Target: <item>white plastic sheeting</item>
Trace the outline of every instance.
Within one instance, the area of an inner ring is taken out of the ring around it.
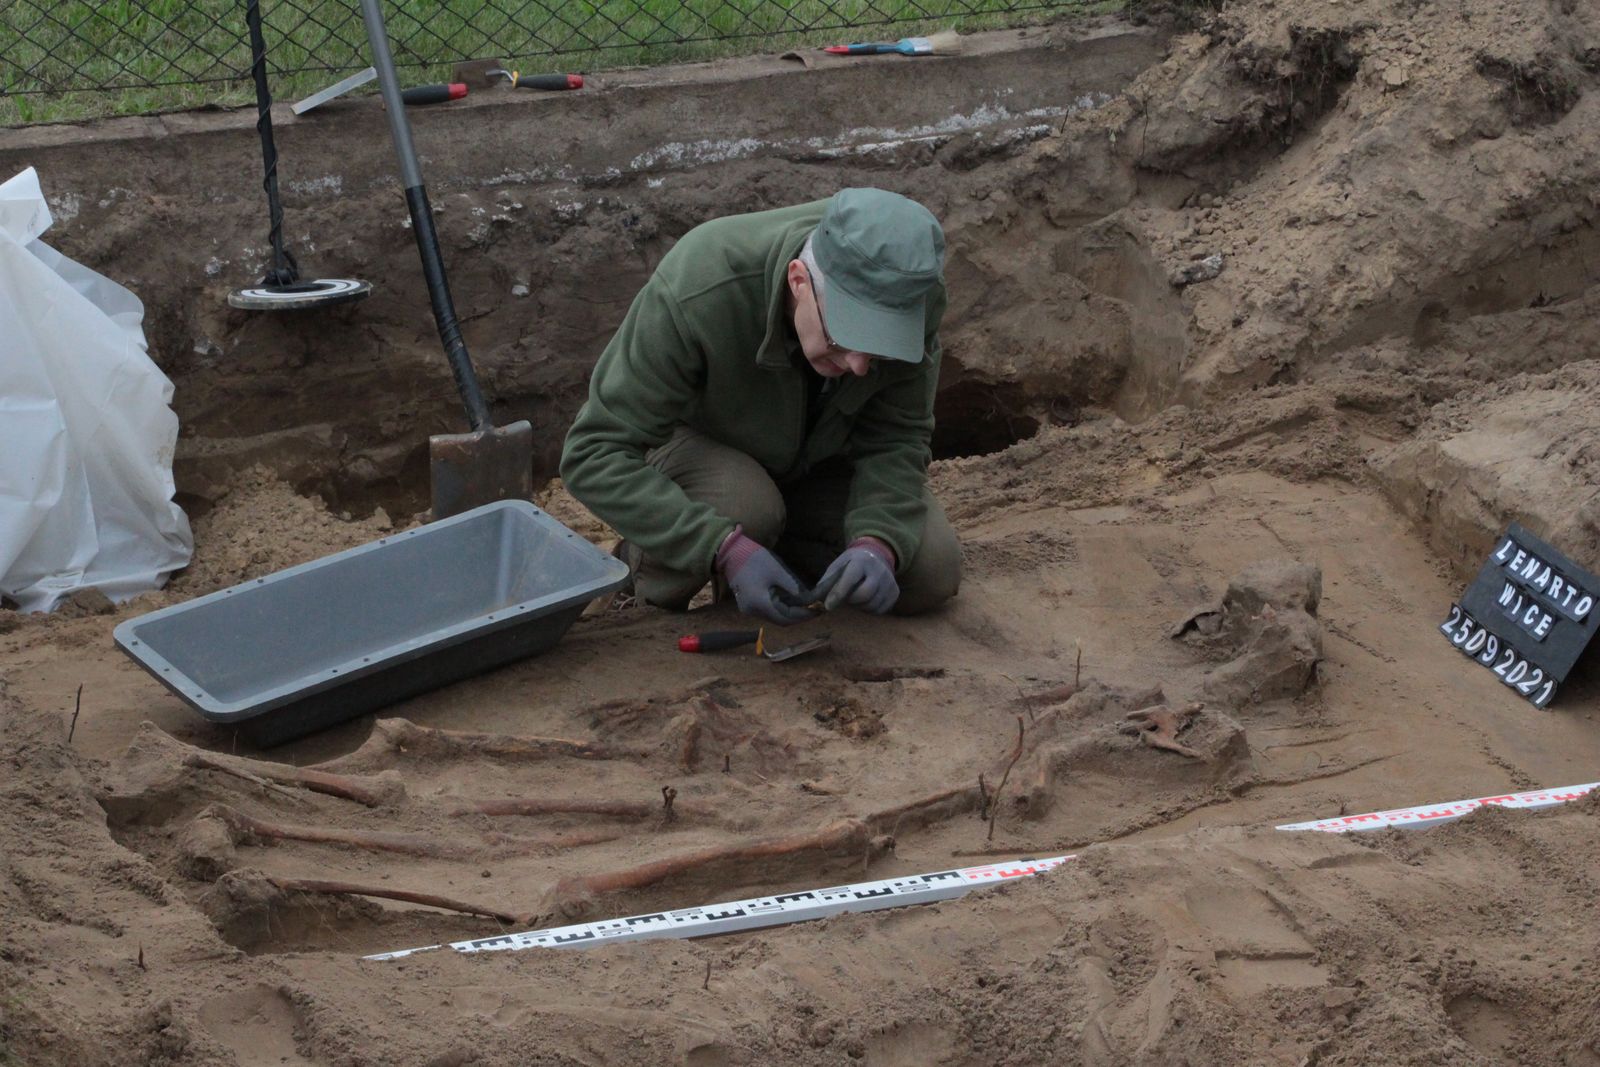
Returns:
[[[142,303],[131,292],[37,240],[53,221],[36,173],[31,167],[0,186],[0,591],[29,611],[47,611],[78,588],[95,587],[116,602],[162,585],[170,573],[188,563],[193,541],[186,516],[173,501],[172,460],[179,422],[171,409],[172,383],[146,355]]]

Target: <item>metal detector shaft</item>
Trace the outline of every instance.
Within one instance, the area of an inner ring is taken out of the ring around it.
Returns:
[[[258,0],[249,0],[246,6],[246,17],[252,52],[252,74],[258,109],[257,129],[261,140],[264,168],[263,186],[269,205],[269,241],[274,257],[273,266],[262,283],[269,286],[285,286],[294,284],[298,279],[298,266],[285,247],[282,235],[282,210],[277,181],[277,155],[274,141],[271,114],[271,100],[266,71],[267,52]]]
[[[460,330],[446,276],[430,206],[413,145],[409,123],[387,37],[386,27],[378,0],[361,0],[361,9],[405,187],[405,194],[438,331],[473,432],[491,428],[490,414]]]

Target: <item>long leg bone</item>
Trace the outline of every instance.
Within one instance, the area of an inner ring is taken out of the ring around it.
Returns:
[[[107,794],[136,807],[138,798],[184,785],[182,779],[173,776],[172,768],[226,775],[251,783],[262,789],[303,804],[304,800],[294,789],[324,794],[374,807],[395,802],[404,796],[404,787],[397,779],[352,777],[287,764],[208,751],[183,742],[147,722],[140,729],[115,768],[124,785],[131,787],[131,792]]]
[[[353,895],[397,900],[472,915],[489,917],[511,926],[529,926],[534,922],[535,916],[531,913],[511,913],[436,895],[383,887],[361,885],[348,882],[268,877],[271,883],[283,891],[341,895]]]
[[[868,825],[860,820],[849,819],[836,822],[815,832],[763,840],[748,844],[708,848],[631,867],[563,879],[555,886],[554,897],[561,910],[571,910],[588,899],[603,894],[646,887],[695,870],[722,864],[747,865],[755,861],[813,853],[858,855],[883,842],[872,841]]]
[[[659,801],[644,802],[550,798],[512,798],[504,798],[463,801],[450,809],[450,814],[456,816],[479,814],[495,817],[504,816],[530,816],[556,814],[587,814],[635,820],[644,820],[669,814],[674,817],[685,815],[695,816],[707,814],[700,809],[689,805],[672,806]]]
[[[400,784],[333,774],[325,771],[253,760],[241,760],[236,757],[223,757],[196,751],[185,756],[184,765],[192,768],[230,774],[252,780],[262,779],[282,785],[296,786],[309,791],[352,801],[371,807],[376,807],[397,797],[404,790]]]
[[[358,830],[328,827],[286,825],[258,819],[225,805],[209,806],[199,817],[215,817],[227,825],[237,844],[257,840],[284,840],[333,845],[426,858],[457,860],[497,855],[506,856],[537,854],[612,840],[620,835],[615,832],[565,835],[547,838],[525,838],[497,833],[483,834],[481,843],[446,843],[424,835],[402,832]]]
[[[420,726],[405,719],[381,719],[376,721],[368,740],[354,752],[319,765],[318,769],[329,771],[391,765],[399,754],[425,755],[464,760],[487,758],[513,762],[537,761],[565,757],[594,760],[628,759],[639,760],[652,755],[649,749],[582,740],[475,733]]]

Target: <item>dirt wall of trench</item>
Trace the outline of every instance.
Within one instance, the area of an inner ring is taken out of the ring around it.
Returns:
[[[853,184],[884,185],[925,201],[950,233],[949,310],[935,449],[940,458],[992,452],[1044,429],[1107,416],[1137,423],[1169,410],[1207,410],[1269,390],[1287,390],[1341,441],[1287,466],[1381,485],[1459,570],[1490,541],[1507,508],[1469,508],[1470,520],[1429,502],[1452,482],[1409,438],[1447,439],[1478,404],[1543,387],[1541,377],[1590,358],[1600,184],[1600,32],[1592,9],[1560,2],[1515,9],[1469,0],[1452,20],[1404,3],[1367,0],[1357,5],[1238,8],[1159,28],[1110,20],[970,37],[966,55],[911,62],[820,61],[812,68],[774,57],[599,77],[580,94],[489,94],[412,115],[467,339],[500,419],[529,418],[538,430],[540,473],[551,472],[592,363],[645,277],[678,236],[707,217],[798,202]],[[205,112],[8,132],[0,141],[0,171],[38,165],[59,220],[48,240],[141,293],[154,355],[175,380],[183,432],[176,473],[187,504],[202,512],[243,469],[258,464],[343,511],[411,514],[424,500],[426,437],[463,425],[426,303],[381,112],[371,96],[277,119],[289,241],[311,274],[368,278],[376,294],[365,303],[310,315],[251,315],[227,309],[226,291],[254,281],[266,262],[266,225],[252,112]],[[1580,546],[1596,541],[1580,460],[1540,482],[1497,485],[1521,445],[1495,434],[1466,451],[1482,456],[1474,495],[1511,501],[1520,520]],[[1569,411],[1565,452],[1581,458],[1600,445]],[[1192,433],[1161,460],[1193,468],[1206,449]]]
[[[464,333],[499,419],[531,418],[538,431],[538,472],[553,473],[565,429],[583,398],[589,369],[652,268],[683,232],[710,217],[820,198],[850,184],[878,184],[917,197],[950,222],[954,299],[941,452],[955,455],[998,448],[1037,429],[1036,392],[1065,392],[1069,407],[1108,398],[1130,357],[1134,318],[1116,297],[1082,308],[1052,280],[1062,249],[1042,245],[1040,259],[1018,259],[1011,227],[986,224],[988,200],[1005,203],[995,167],[1056,132],[1073,113],[1102,107],[1161,56],[1163,34],[1114,21],[1072,30],[1011,32],[973,37],[966,54],[916,63],[821,62],[812,69],[776,57],[593,78],[582,93],[479,95],[457,105],[410,112]],[[0,171],[36,165],[58,220],[46,240],[131,287],[145,301],[151,353],[175,381],[183,436],[176,474],[191,503],[214,500],[238,471],[258,462],[300,488],[361,512],[377,502],[406,514],[425,499],[427,435],[460,430],[463,422],[433,325],[380,101],[365,96],[295,116],[279,105],[274,117],[287,242],[308,277],[360,277],[375,286],[368,301],[318,312],[253,314],[227,308],[227,291],[255,283],[268,261],[267,219],[253,111],[184,114],[13,132],[0,139]],[[1099,190],[1091,173],[1069,211],[1091,218],[1128,199],[1128,189]]]

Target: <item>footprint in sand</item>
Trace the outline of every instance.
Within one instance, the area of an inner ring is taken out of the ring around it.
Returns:
[[[294,1005],[280,990],[266,985],[255,986],[208,1001],[200,1010],[200,1019],[211,1036],[231,1051],[240,1067],[298,1067],[316,1065],[318,1061],[301,1056],[296,1045],[295,1033],[301,1021]]]
[[[1198,925],[1210,936],[1224,992],[1235,999],[1253,996],[1277,987],[1305,988],[1325,984],[1329,978],[1324,968],[1315,962],[1316,950],[1282,915],[1277,905],[1263,892],[1213,882],[1192,887],[1184,893],[1185,906]]]

